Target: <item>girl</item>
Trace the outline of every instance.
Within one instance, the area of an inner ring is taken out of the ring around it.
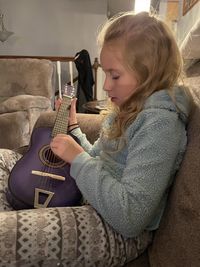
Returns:
[[[108,21],[101,29],[98,40],[101,48],[100,59],[102,68],[106,75],[104,86],[112,105],[103,122],[100,138],[92,146],[88,141],[78,126],[76,118],[76,101],[73,99],[71,106],[69,131],[80,139],[81,147],[70,135],[58,135],[51,141],[51,148],[54,153],[65,161],[71,164],[70,174],[75,179],[78,186],[89,205],[73,208],[63,208],[68,215],[65,219],[65,225],[74,227],[75,231],[70,236],[70,231],[63,232],[64,238],[69,241],[61,258],[64,266],[121,266],[140,255],[152,241],[152,233],[158,228],[166,204],[168,192],[183,157],[187,142],[187,135],[186,128],[189,111],[189,98],[185,88],[178,85],[178,80],[182,70],[182,62],[179,50],[172,34],[164,23],[146,13],[140,13],[136,15],[132,13],[124,13]]]
[[[184,153],[187,141],[186,125],[189,107],[188,99],[184,88],[177,85],[178,79],[182,69],[182,60],[175,39],[166,25],[162,22],[146,13],[142,13],[135,15],[131,13],[126,13],[112,19],[105,24],[99,35],[99,40],[101,47],[100,59],[102,68],[106,75],[104,88],[114,107],[105,119],[100,137],[93,146],[89,144],[79,128],[75,125],[70,127],[71,132],[78,137],[81,142],[81,147],[68,135],[58,135],[52,140],[51,147],[53,152],[71,165],[71,173],[84,197],[90,204],[111,227],[124,238],[143,238],[144,231],[151,238],[151,233],[158,228],[166,203],[168,190],[179,167]],[[71,124],[76,124],[75,104],[73,101],[71,112]],[[147,237],[145,247],[150,242]]]

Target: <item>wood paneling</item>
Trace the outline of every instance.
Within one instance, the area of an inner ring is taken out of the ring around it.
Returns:
[[[198,2],[200,1],[198,0],[183,0],[183,15],[184,15]]]

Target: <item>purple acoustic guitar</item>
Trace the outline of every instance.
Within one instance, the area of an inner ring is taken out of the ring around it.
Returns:
[[[16,209],[39,208],[45,207],[74,206],[80,204],[81,194],[74,180],[70,175],[70,165],[59,158],[52,152],[49,145],[52,138],[59,133],[67,133],[68,123],[69,109],[73,92],[72,87],[67,86],[67,94],[63,94],[63,100],[56,117],[54,128],[44,128],[46,127],[37,128],[33,131],[28,152],[18,161],[12,170],[8,182],[7,199],[11,206]]]

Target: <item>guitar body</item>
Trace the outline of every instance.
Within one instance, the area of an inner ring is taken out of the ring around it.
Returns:
[[[30,147],[28,151],[16,164],[12,170],[8,182],[7,200],[15,209],[19,209],[47,207],[71,206],[80,205],[81,193],[76,185],[75,180],[70,175],[70,165],[66,163],[52,153],[49,145],[52,138],[51,134],[52,130],[51,128],[38,128],[33,131],[31,138]]]

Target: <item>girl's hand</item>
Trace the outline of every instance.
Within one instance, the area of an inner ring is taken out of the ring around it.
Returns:
[[[84,152],[84,150],[71,136],[63,134],[58,134],[57,136],[53,138],[50,144],[50,146],[54,154],[56,155],[66,162],[70,164],[72,163],[76,156],[83,152]]]
[[[73,98],[71,102],[70,112],[69,117],[69,125],[76,124],[77,122],[76,110],[76,106],[77,98]]]
[[[73,98],[71,101],[70,111],[69,115],[69,119],[68,124],[70,125],[75,124],[77,123],[76,110],[76,106],[77,98]],[[62,102],[62,99],[59,98],[55,100],[55,107],[56,111],[58,111]]]
[[[60,106],[62,102],[62,99],[59,98],[55,100],[55,110],[58,111]]]

